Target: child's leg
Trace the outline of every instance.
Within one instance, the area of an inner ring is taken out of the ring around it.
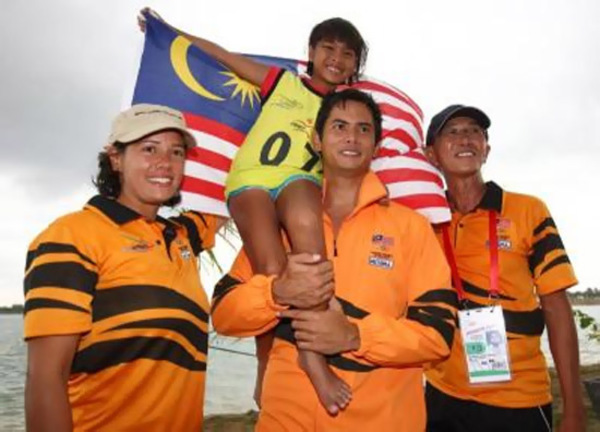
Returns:
[[[268,192],[261,189],[247,189],[230,198],[228,204],[229,211],[236,225],[242,239],[244,248],[251,263],[254,273],[268,275],[275,274],[280,275],[283,271],[287,262],[286,252],[282,242],[281,227],[275,206]]]
[[[278,219],[285,228],[294,253],[317,253],[326,260],[326,252],[323,225],[322,198],[320,187],[309,180],[297,180],[286,187],[281,193],[276,202]],[[351,397],[351,391],[348,385],[335,374],[329,367],[323,355],[310,351],[299,350],[299,356],[300,364],[309,377],[322,403],[330,414],[335,414],[346,407]],[[327,309],[327,304],[319,306],[320,310]]]
[[[267,275],[274,274],[281,274],[286,264],[286,252],[282,244],[280,223],[277,218],[275,206],[268,192],[260,189],[249,189],[229,198],[229,211],[235,222],[243,242],[247,254],[252,265],[254,273]],[[256,337],[257,373],[254,395],[255,401],[260,408],[260,402],[262,383],[270,349],[273,341],[273,331]]]

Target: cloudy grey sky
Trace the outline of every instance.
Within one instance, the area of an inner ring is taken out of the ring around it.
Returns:
[[[600,206],[594,197],[600,184],[596,174],[600,160],[600,67],[600,3],[594,0],[454,0],[424,0],[411,2],[306,0],[300,3],[256,0],[207,1],[29,0],[0,0],[0,63],[0,131],[1,135],[0,192],[4,198],[0,224],[0,305],[22,302],[21,284],[25,253],[30,240],[60,214],[78,209],[93,192],[89,181],[95,170],[95,158],[106,137],[111,118],[118,112],[131,81],[142,39],[135,23],[136,12],[147,4],[155,9],[169,22],[185,30],[212,39],[235,51],[305,58],[308,34],[315,23],[332,16],[342,16],[354,22],[371,45],[366,73],[401,88],[418,102],[428,118],[448,104],[458,102],[476,105],[486,111],[493,121],[490,131],[491,156],[484,174],[508,189],[538,195],[546,201],[554,215],[581,282],[580,287],[600,286],[600,272],[596,257],[600,236],[596,221]],[[216,274],[206,277],[208,291]],[[229,257],[232,253],[219,249],[221,255]]]

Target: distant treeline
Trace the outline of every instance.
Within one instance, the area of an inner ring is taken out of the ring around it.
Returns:
[[[596,287],[593,288],[589,287],[585,291],[567,292],[567,295],[572,304],[577,305],[591,305],[600,304],[600,289]],[[5,313],[15,313],[13,314],[23,313],[23,305],[18,304],[14,304],[11,306],[0,306],[0,314]]]
[[[589,287],[584,291],[568,292],[567,294],[572,304],[580,305],[591,304],[600,304],[600,289],[596,287],[593,288]]]
[[[11,306],[0,306],[0,314],[22,314],[23,312],[23,305],[17,304],[15,304]]]

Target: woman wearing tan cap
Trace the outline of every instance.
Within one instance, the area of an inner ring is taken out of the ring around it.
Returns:
[[[99,192],[79,211],[58,218],[32,242],[28,250],[25,279],[25,336],[28,352],[28,365],[26,389],[26,418],[28,431],[42,431],[200,430],[202,425],[206,362],[209,303],[200,283],[197,255],[204,249],[211,248],[221,219],[189,211],[176,218],[164,219],[157,214],[161,206],[178,202],[186,150],[196,144],[179,112],[166,107],[144,104],[135,106],[115,117],[107,147],[99,156],[99,171],[94,182]]]

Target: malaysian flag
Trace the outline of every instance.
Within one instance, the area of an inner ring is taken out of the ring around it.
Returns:
[[[145,42],[131,103],[152,103],[170,106],[183,112],[188,125],[198,142],[198,147],[189,151],[182,188],[182,206],[200,211],[228,216],[224,195],[225,180],[235,154],[260,112],[259,90],[242,80],[207,54],[151,15],[146,14],[147,20]],[[384,133],[380,149],[372,167],[389,189],[391,198],[418,211],[434,223],[449,221],[450,214],[443,189],[443,182],[438,172],[427,160],[422,150],[423,136],[423,115],[418,105],[402,92],[386,84],[369,78],[357,82],[352,86],[370,93],[382,108]],[[262,56],[252,56],[255,60],[303,74],[305,70],[305,63],[294,60]]]

